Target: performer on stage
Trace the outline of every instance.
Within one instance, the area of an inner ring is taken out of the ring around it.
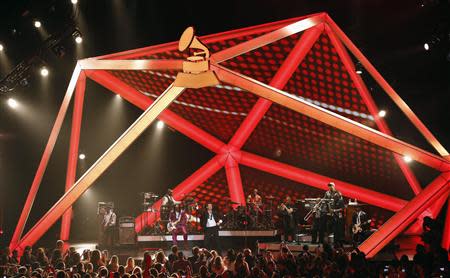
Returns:
[[[358,245],[364,241],[370,234],[370,223],[371,221],[368,216],[367,213],[362,210],[360,206],[356,206],[356,209],[352,216],[352,227],[353,241],[354,245]]]
[[[177,205],[181,204],[181,201],[176,201],[173,196],[173,190],[169,188],[167,192],[162,199],[162,206],[167,206],[172,210],[175,205]]]
[[[326,201],[322,201],[318,206],[318,207],[313,216],[312,235],[312,243],[317,243],[317,236],[319,244],[324,242],[324,238],[327,228],[327,224],[329,216],[327,215],[328,209],[328,205]]]
[[[259,196],[258,191],[257,189],[253,189],[252,193],[247,197],[247,202],[249,210],[249,215],[251,219],[251,223],[250,223],[253,228],[257,228],[258,220],[259,217],[262,213],[262,199],[260,195]]]
[[[213,210],[213,205],[210,203],[208,203],[205,211],[202,216],[202,226],[204,230],[204,244],[206,248],[210,250],[214,249],[220,252],[220,246],[218,238],[219,234],[219,226],[222,222],[217,211]]]
[[[282,240],[293,241],[295,241],[295,227],[294,210],[294,206],[293,204],[290,196],[287,196],[283,202],[279,205],[278,209],[280,214],[283,227]]]
[[[188,239],[187,230],[187,226],[186,228],[188,217],[185,211],[181,208],[179,204],[177,204],[171,212],[169,217],[170,221],[167,227],[169,232],[173,233],[172,234],[173,245],[177,245],[177,238],[178,234],[182,234],[183,236],[184,242],[187,248],[187,237]]]
[[[114,230],[116,223],[116,214],[114,213],[112,208],[108,206],[108,207],[105,208],[105,214],[103,215],[102,228],[103,234],[102,239],[103,237],[104,242],[103,242],[105,246],[112,246],[114,242]]]
[[[328,183],[329,190],[325,194],[324,198],[332,200],[328,203],[329,207],[329,211],[331,215],[332,219],[332,229],[334,236],[334,243],[338,245],[342,244],[344,240],[344,207],[345,207],[343,198],[341,192],[337,191],[333,182]]]

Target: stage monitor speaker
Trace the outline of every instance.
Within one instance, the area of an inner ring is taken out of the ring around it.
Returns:
[[[123,217],[119,219],[119,244],[122,245],[129,245],[134,244],[136,243],[136,239],[135,226],[134,218],[130,217]]]

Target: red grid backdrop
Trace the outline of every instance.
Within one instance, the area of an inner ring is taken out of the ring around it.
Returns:
[[[250,137],[244,149],[307,169],[316,171],[322,174],[365,186],[372,189],[407,199],[413,195],[391,152],[278,105],[273,105]],[[283,89],[283,90],[312,101],[319,101],[321,106],[330,110],[376,129],[373,119],[338,56],[336,50],[331,44],[327,34],[322,33]],[[225,142],[228,142],[257,100],[254,95],[223,83],[218,87],[211,87],[194,90],[188,89],[169,108],[174,112]],[[302,34],[295,34],[223,62],[224,66],[268,84]],[[162,93],[176,77],[176,71],[109,71],[115,76],[154,99]],[[251,39],[259,34],[252,36],[245,36],[209,44],[210,49],[219,51]],[[139,59],[171,59],[184,58],[183,53],[175,50],[135,58]]]

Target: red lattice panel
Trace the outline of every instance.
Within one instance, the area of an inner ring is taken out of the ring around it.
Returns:
[[[256,49],[250,52],[245,53],[234,58],[223,62],[220,64],[232,70],[240,73],[262,82],[269,84],[271,80],[281,65],[285,60],[297,42],[300,37],[300,34],[294,34],[294,35],[287,37]]]
[[[252,134],[244,149],[255,153],[324,175],[352,183],[381,192],[394,195],[406,199],[411,197],[411,192],[404,177],[390,152],[366,141],[321,123],[313,119],[278,105],[274,104]]]
[[[376,128],[373,121],[368,119],[369,112],[367,108],[336,51],[330,40],[326,34],[322,34],[304,59],[283,90],[312,101],[320,102],[322,107],[351,119]]]
[[[229,206],[229,194],[225,171],[223,167],[221,170],[220,170],[201,185],[196,188],[190,195],[194,197],[197,202],[201,207],[205,207],[207,203],[212,203],[219,211],[224,212],[228,210]]]

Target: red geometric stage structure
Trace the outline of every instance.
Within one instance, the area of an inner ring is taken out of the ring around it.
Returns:
[[[371,258],[390,241],[409,226],[411,232],[418,231],[417,216],[429,214],[436,216],[448,198],[450,173],[449,154],[382,76],[327,14],[320,13],[307,16],[207,36],[199,38],[211,51],[209,68],[220,81],[219,85],[194,89],[173,86],[177,72],[182,71],[187,54],[177,51],[178,42],[164,44],[78,61],[11,242],[10,248],[22,250],[27,245],[33,245],[58,219],[62,218],[61,238],[68,240],[72,205],[112,163],[157,117],[173,128],[216,154],[211,160],[174,188],[175,199],[192,192],[198,197],[223,204],[220,199],[226,192],[222,185],[226,183],[231,200],[245,204],[245,195],[251,187],[260,186],[269,193],[289,193],[295,196],[307,191],[317,195],[332,179],[343,195],[395,213],[359,248]],[[78,148],[86,77],[100,84],[146,112],[75,182]],[[66,184],[66,192],[54,206],[22,237],[23,230],[74,91],[75,95]],[[378,109],[364,81],[355,70],[355,60],[360,63],[438,153],[434,154],[395,138],[383,118],[378,115]],[[428,186],[421,186],[404,160],[406,156],[441,173]],[[443,244],[447,250],[450,246],[450,218],[447,214]],[[136,231],[150,224],[155,217],[136,217]],[[285,191],[280,183],[287,184]],[[390,194],[391,188],[398,192]]]

